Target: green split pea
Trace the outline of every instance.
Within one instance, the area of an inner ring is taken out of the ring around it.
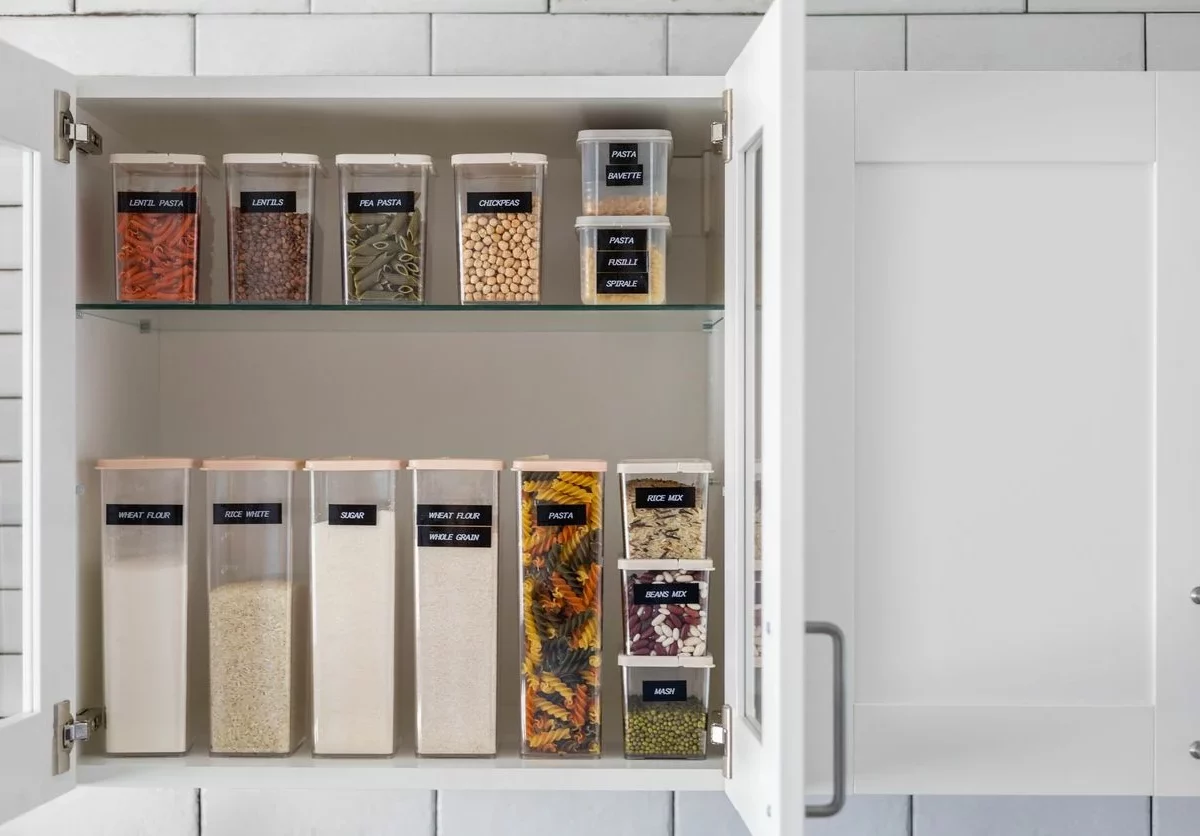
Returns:
[[[705,747],[708,717],[705,705],[693,696],[681,701],[646,702],[639,696],[633,696],[627,701],[625,736],[625,752],[627,756],[647,758],[704,758],[706,752]]]

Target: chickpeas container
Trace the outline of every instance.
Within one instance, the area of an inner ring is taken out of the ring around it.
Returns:
[[[431,157],[424,155],[383,154],[340,154],[336,158],[341,191],[344,299],[345,303],[424,303],[425,297],[426,258],[425,239],[429,177],[434,173]]]
[[[577,218],[576,225],[580,243],[581,301],[589,305],[660,305],[666,303],[666,248],[671,226],[668,218],[660,216],[585,216]]]
[[[624,682],[624,751],[627,759],[704,759],[707,753],[709,685],[714,663],[712,657],[653,657],[620,655],[618,659]]]
[[[545,155],[522,153],[462,154],[452,156],[451,162],[455,172],[458,212],[460,290],[462,303],[501,303],[534,304],[540,302],[543,183],[548,162]]]
[[[582,168],[583,214],[596,216],[629,215],[663,216],[668,214],[667,203],[668,173],[673,141],[671,132],[664,130],[585,130],[578,134],[577,143],[581,156]]]
[[[228,154],[223,156],[228,200],[229,290],[231,302],[254,302],[307,303],[311,297],[315,181],[320,158],[309,154],[270,153],[266,154]]]

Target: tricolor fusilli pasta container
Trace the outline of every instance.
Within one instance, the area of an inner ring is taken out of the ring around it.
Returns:
[[[603,543],[603,486],[607,463],[595,460],[554,460],[533,458],[513,462],[518,479],[519,531],[521,562],[522,704],[522,756],[596,756],[600,755],[601,575]]]

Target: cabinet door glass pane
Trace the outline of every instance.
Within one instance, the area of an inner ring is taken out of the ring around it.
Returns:
[[[743,163],[746,176],[744,239],[747,243],[745,271],[746,315],[746,379],[750,388],[746,395],[746,464],[745,484],[752,487],[746,493],[748,542],[744,553],[749,557],[744,568],[747,574],[744,631],[746,669],[744,673],[744,687],[746,698],[743,702],[746,718],[755,729],[762,728],[762,679],[761,558],[762,498],[761,493],[762,379],[761,292],[760,283],[762,260],[762,148],[760,139],[745,152]]]

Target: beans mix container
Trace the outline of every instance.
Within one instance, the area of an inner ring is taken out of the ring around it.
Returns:
[[[313,215],[316,176],[320,159],[313,154],[266,154],[228,154],[223,157],[228,200],[229,290],[231,302],[259,302],[304,303],[310,300],[312,283]]]
[[[417,701],[416,752],[422,756],[495,756],[497,749],[497,629],[499,543],[498,538],[498,474],[504,464],[497,460],[467,459],[412,460],[414,503],[414,563],[416,598],[415,663]]]
[[[196,462],[189,459],[146,459],[100,459],[102,515],[101,522],[104,698],[107,720],[106,750],[110,754],[183,754],[191,747],[188,719],[188,522],[190,477]]]
[[[538,303],[540,299],[543,185],[547,164],[546,155],[522,153],[460,154],[451,157],[457,195],[460,291],[462,303]]]
[[[311,477],[311,527],[312,747],[314,755],[389,756],[396,750],[395,697],[396,690],[395,637],[397,618],[397,531],[396,498],[397,474],[404,464],[397,460],[331,459],[308,461],[305,466]]]
[[[669,460],[648,459],[621,461],[618,465],[622,486],[622,513],[625,531],[625,558],[633,560],[656,559],[703,560],[707,557],[706,550],[708,484],[712,471],[711,463],[704,460]]]
[[[591,305],[660,305],[666,303],[666,261],[667,241],[671,227],[669,218],[661,216],[636,217],[628,216],[586,216],[577,218],[576,225],[580,246],[581,302]]]
[[[706,757],[709,687],[713,661],[710,657],[691,658],[648,657],[622,655],[618,659],[624,682],[624,741],[625,757],[631,759],[702,759]]]
[[[673,141],[671,132],[664,130],[585,130],[578,133],[577,144],[581,156],[582,170],[583,214],[596,216],[633,215],[663,216],[668,214],[667,203],[668,173]]]
[[[594,460],[553,460],[538,458],[514,461],[513,469],[517,472],[521,571],[522,701],[522,755],[595,756],[600,754],[601,592],[603,485],[607,463]]]
[[[287,755],[304,741],[308,684],[304,667],[306,658],[307,570],[293,552],[294,477],[302,462],[283,459],[216,459],[203,461],[201,467],[207,473],[211,753],[237,755]]]
[[[341,229],[344,300],[347,304],[376,302],[397,303],[421,303],[425,301],[426,261],[425,236],[428,213],[428,180],[434,169],[430,156],[393,154],[341,154],[336,157],[341,193]]]
[[[625,624],[625,654],[639,656],[704,656],[708,652],[709,580],[715,564],[706,560],[620,560],[617,567],[622,572],[622,601]]]
[[[115,210],[116,297],[119,302],[196,302],[199,252],[199,226],[202,182],[206,161],[203,156],[184,154],[115,154],[110,157],[113,174]]]

